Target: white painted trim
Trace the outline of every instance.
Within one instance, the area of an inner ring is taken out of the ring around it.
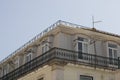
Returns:
[[[118,55],[118,44],[113,42],[106,42],[107,46],[106,44],[107,50],[107,57],[109,57],[109,49],[117,50],[117,57]],[[117,45],[117,49],[115,48],[108,47],[108,45],[109,43]]]
[[[31,59],[30,60],[34,59],[33,58],[33,53],[30,52],[30,53],[25,54],[24,59],[25,64],[27,62],[29,61],[26,61],[27,56],[30,56],[31,54]]]
[[[20,65],[20,56],[17,56],[15,59],[15,68],[18,68]],[[17,67],[16,65],[17,63]]]
[[[49,50],[49,44],[48,43],[44,43],[41,48],[41,50],[42,54]],[[43,52],[42,50],[44,46],[44,49],[46,47],[46,51]],[[46,46],[46,45],[47,45],[48,46]]]

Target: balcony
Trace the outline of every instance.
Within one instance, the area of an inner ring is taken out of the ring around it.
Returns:
[[[106,57],[90,54],[79,52],[69,50],[58,48],[53,48],[43,54],[37,57],[25,64],[16,69],[0,78],[0,80],[15,80],[28,73],[43,66],[49,64],[47,65],[55,63],[56,64],[61,64],[63,63],[64,65],[68,63],[70,63],[80,65],[91,66],[89,67],[98,68],[104,69],[115,70],[120,69],[120,61],[118,57],[118,59],[114,59],[112,58]]]

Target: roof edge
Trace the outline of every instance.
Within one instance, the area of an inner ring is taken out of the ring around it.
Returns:
[[[2,60],[0,61],[0,65],[1,64],[7,60],[11,57],[15,55],[19,52],[26,48],[31,44],[35,42],[37,40],[43,36],[48,32],[54,29],[60,25],[63,25],[75,28],[79,28],[83,29],[97,32],[108,35],[118,37],[120,38],[120,35],[115,34],[107,32],[100,30],[95,29],[84,26],[72,23],[60,20],[58,20],[58,21],[43,31],[30,40],[19,48],[12,53],[8,56]]]

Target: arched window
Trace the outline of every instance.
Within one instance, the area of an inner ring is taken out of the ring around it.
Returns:
[[[15,68],[18,68],[19,66],[19,59],[18,55],[15,59]]]
[[[88,39],[80,37],[78,37],[78,41],[77,41],[78,43],[77,48],[78,46],[78,51],[85,53],[88,53]]]
[[[32,52],[28,52],[30,53],[26,54],[25,58],[25,62],[30,62],[28,61],[32,60]]]
[[[78,52],[78,58],[81,59],[83,58],[83,53],[88,53],[88,39],[82,37],[78,37],[77,39],[77,43],[76,47]]]
[[[118,58],[118,48],[117,44],[113,43],[110,43],[109,41],[108,46],[108,55],[110,59],[110,64],[114,64],[116,62],[113,60]]]
[[[42,43],[42,47],[41,45],[42,49],[42,53],[44,53],[49,50],[49,46],[51,46],[49,44],[51,43],[46,40],[45,39]]]

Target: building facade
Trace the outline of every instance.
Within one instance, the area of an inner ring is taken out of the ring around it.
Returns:
[[[119,80],[120,78],[120,36],[115,34],[110,33],[98,30],[94,28],[89,28],[82,26],[59,20],[59,21],[54,24],[36,36],[10,55],[6,58],[0,62],[0,80]]]

